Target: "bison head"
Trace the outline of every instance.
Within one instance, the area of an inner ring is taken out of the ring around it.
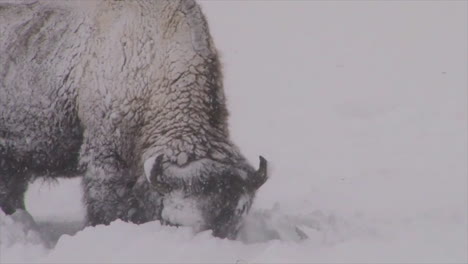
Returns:
[[[209,159],[201,159],[189,162],[184,167],[168,161],[164,162],[164,156],[160,155],[145,162],[145,171],[147,178],[154,190],[162,195],[162,205],[161,218],[164,223],[175,225],[192,226],[198,231],[211,229],[215,236],[223,238],[235,238],[240,226],[242,218],[249,210],[257,189],[264,184],[267,179],[267,162],[261,155],[259,169],[255,171],[244,159],[236,162],[222,162]]]

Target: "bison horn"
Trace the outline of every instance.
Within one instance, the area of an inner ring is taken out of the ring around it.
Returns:
[[[168,193],[172,190],[169,185],[166,184],[160,181],[160,178],[163,174],[163,165],[162,167],[163,154],[160,154],[155,160],[152,168],[150,174],[150,182],[153,188],[158,192],[163,195]]]
[[[260,156],[259,157],[260,161],[259,168],[254,174],[254,177],[251,178],[250,183],[251,187],[255,190],[262,186],[266,181],[268,177],[267,174],[267,161],[264,157]]]

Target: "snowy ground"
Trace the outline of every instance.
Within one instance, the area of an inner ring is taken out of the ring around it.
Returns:
[[[468,261],[467,246],[467,57],[467,1],[335,1],[331,2],[319,1],[203,1],[202,5],[210,23],[213,36],[222,56],[229,107],[232,137],[254,165],[260,153],[272,164],[270,180],[261,188],[239,241],[219,240],[206,232],[195,234],[189,229],[162,226],[157,222],[135,225],[117,221],[108,226],[81,228],[83,212],[80,202],[79,179],[61,180],[55,183],[34,182],[27,194],[27,208],[36,220],[39,232],[27,231],[10,217],[0,212],[0,262],[80,263],[86,262],[155,263],[159,262],[218,263],[295,263],[299,262],[370,263],[464,263]]]

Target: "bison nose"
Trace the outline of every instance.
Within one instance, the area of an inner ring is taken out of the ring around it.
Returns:
[[[233,240],[236,239],[238,233],[236,229],[232,228],[229,228],[224,227],[220,228],[213,228],[212,231],[213,236],[221,238],[225,238]]]
[[[214,236],[221,238],[235,239],[237,236],[237,234],[241,224],[240,219],[235,218],[231,218],[226,221],[215,221],[211,226],[212,232]]]

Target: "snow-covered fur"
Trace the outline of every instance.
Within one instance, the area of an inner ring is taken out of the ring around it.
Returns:
[[[261,157],[261,168],[256,172],[229,139],[227,124],[227,113],[218,58],[204,16],[195,1],[108,1],[54,1],[0,2],[0,206],[7,214],[24,207],[23,197],[28,181],[35,176],[49,177],[83,175],[84,202],[87,208],[87,220],[90,225],[105,224],[117,219],[139,223],[157,219],[169,224],[192,226],[198,230],[212,229],[217,237],[234,237],[238,229],[241,217],[250,207],[256,190],[266,179],[266,161]]]

